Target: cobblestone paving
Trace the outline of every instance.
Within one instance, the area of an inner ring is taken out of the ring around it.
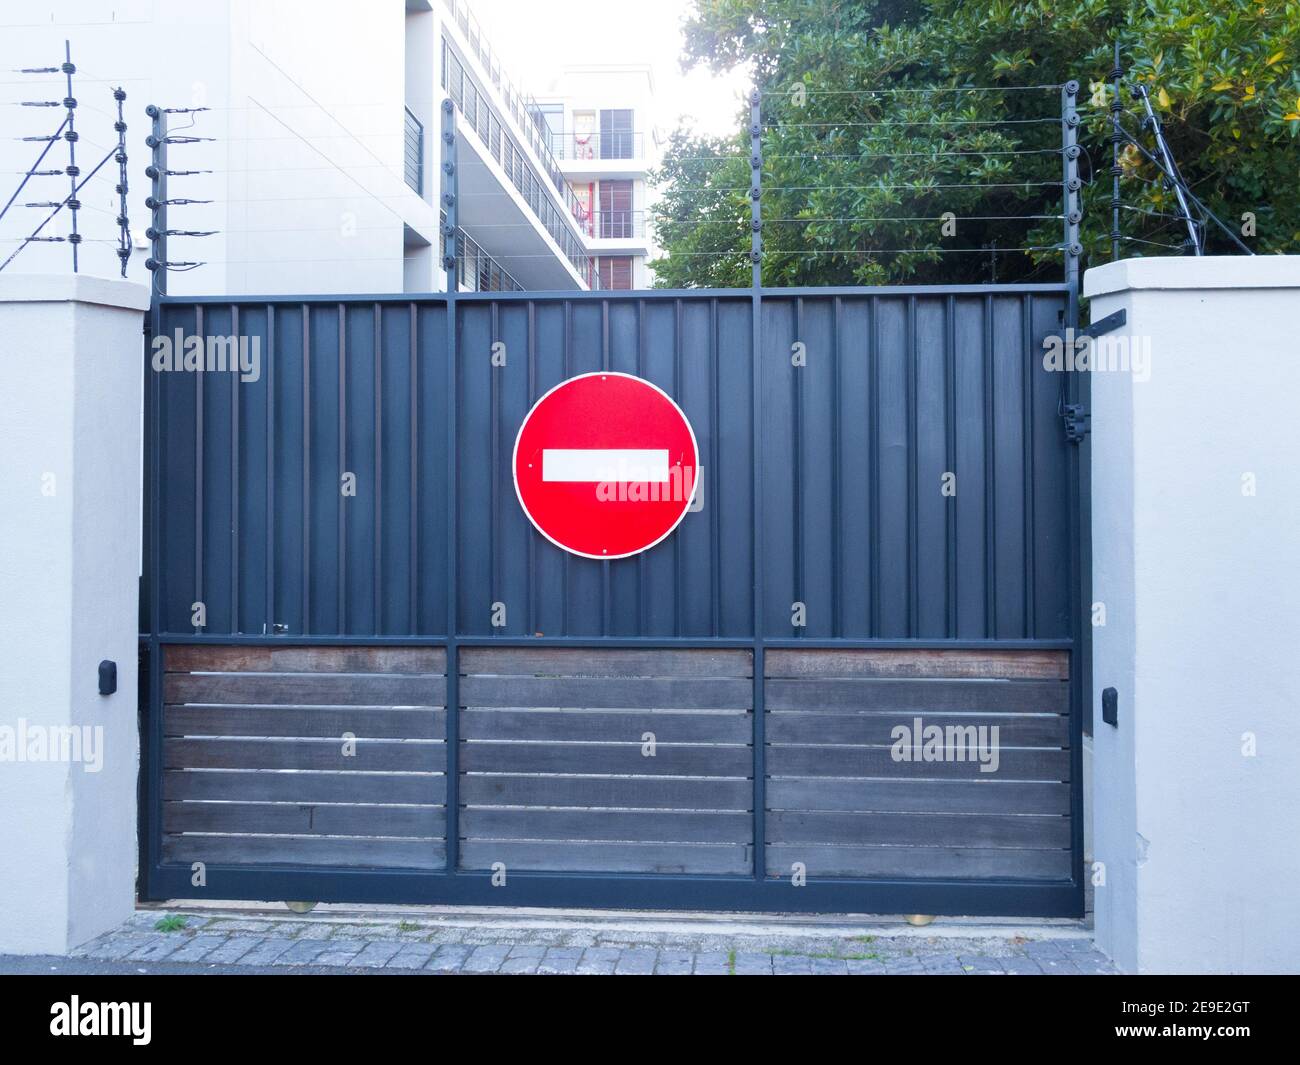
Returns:
[[[101,961],[189,963],[197,973],[214,966],[274,967],[445,974],[740,975],[1019,975],[1114,974],[1114,966],[1084,937],[1045,932],[1041,938],[904,935],[757,935],[745,932],[635,932],[622,928],[556,926],[513,928],[491,923],[475,926],[424,921],[327,920],[305,916],[287,918],[175,914],[185,926],[169,932],[155,927],[168,914],[142,910],[121,927],[78,949],[73,956]]]

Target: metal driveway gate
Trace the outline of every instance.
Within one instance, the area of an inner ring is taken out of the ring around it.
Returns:
[[[180,897],[1043,915],[1082,913],[1080,530],[1079,450],[1067,442],[1060,412],[1077,382],[1042,367],[1043,340],[1072,318],[1072,289],[1067,284],[975,287],[240,299],[162,298],[152,316],[153,337],[225,350],[220,337],[247,338],[258,373],[149,371],[144,615],[142,895]],[[600,562],[566,554],[534,531],[514,497],[512,441],[532,402],[564,378],[601,369],[640,375],[666,390],[692,421],[701,451],[703,500],[670,537],[641,556]]]

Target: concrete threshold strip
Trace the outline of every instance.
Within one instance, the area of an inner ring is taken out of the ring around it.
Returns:
[[[306,914],[291,913],[282,903],[260,902],[173,900],[137,904],[138,911],[230,919],[261,919],[323,924],[393,926],[416,923],[434,928],[467,928],[518,932],[560,930],[700,936],[777,937],[788,939],[868,936],[889,939],[918,939],[1093,940],[1091,916],[1085,919],[1052,918],[937,917],[931,925],[911,926],[901,915],[829,915],[628,910],[566,910],[456,906],[398,906],[322,903]]]

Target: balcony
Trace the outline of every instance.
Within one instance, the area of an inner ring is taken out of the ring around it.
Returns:
[[[597,132],[582,133],[570,132],[549,135],[549,141],[552,152],[558,161],[565,162],[628,160],[644,160],[644,134],[638,131],[616,130],[603,133]]]
[[[580,222],[586,236],[594,240],[624,240],[644,238],[646,234],[646,212],[642,210],[610,210],[594,212]]]
[[[527,287],[562,289],[590,283],[595,274],[595,262],[586,252],[579,221],[582,208],[544,143],[542,131],[533,119],[508,106],[516,121],[505,119],[457,50],[462,47],[443,37],[441,83],[459,112],[458,129],[462,165],[459,170],[461,226],[471,231],[491,254],[503,259]],[[531,157],[520,145],[522,139],[534,147]],[[563,260],[548,262],[557,247]],[[502,80],[502,93],[516,91]],[[462,30],[474,48],[475,39],[462,26]],[[543,232],[553,243],[548,248]],[[535,220],[528,223],[524,210]]]

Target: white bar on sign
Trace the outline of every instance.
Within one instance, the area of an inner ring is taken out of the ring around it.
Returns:
[[[543,449],[542,462],[542,481],[547,482],[585,482],[606,483],[667,482],[669,478],[668,449]]]

